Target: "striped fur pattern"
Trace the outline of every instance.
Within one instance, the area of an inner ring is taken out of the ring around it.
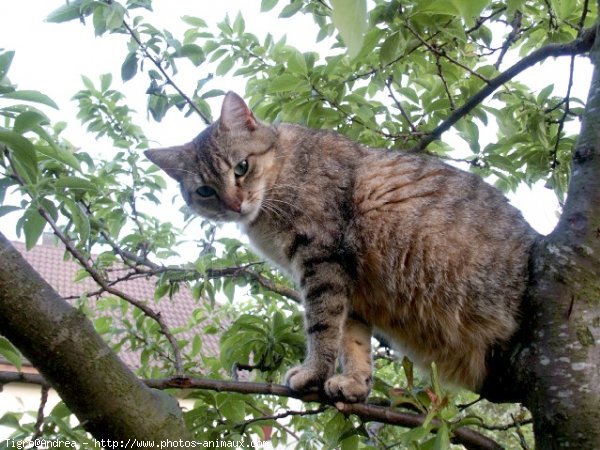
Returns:
[[[179,182],[186,202],[200,215],[218,221],[235,221],[246,232],[255,248],[294,278],[303,295],[308,348],[303,364],[288,371],[287,384],[298,391],[317,385],[333,398],[356,402],[365,400],[371,387],[371,336],[374,331],[425,369],[435,360],[440,376],[449,383],[477,391],[486,375],[486,357],[494,346],[507,341],[516,330],[520,301],[526,285],[528,256],[536,235],[516,209],[509,205],[503,195],[478,177],[426,156],[366,148],[333,132],[312,130],[290,124],[268,125],[257,120],[241,98],[230,92],[225,98],[220,119],[187,145],[145,152],[149,158]]]

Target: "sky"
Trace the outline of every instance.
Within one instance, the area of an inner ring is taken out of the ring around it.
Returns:
[[[145,113],[147,77],[139,76],[124,84],[119,79],[118,70],[127,53],[127,37],[122,35],[106,35],[96,38],[91,24],[85,26],[77,21],[60,24],[47,23],[43,20],[53,10],[63,4],[64,0],[18,0],[0,11],[0,48],[17,51],[8,77],[22,89],[37,89],[47,94],[57,102],[61,110],[44,110],[54,122],[62,120],[69,124],[64,134],[74,144],[92,153],[107,156],[114,151],[107,141],[98,141],[86,133],[76,117],[76,103],[70,99],[82,86],[80,75],[84,74],[96,82],[100,74],[115,70],[113,86],[126,94],[129,106],[139,112],[136,121],[156,147],[179,144],[189,141],[205,127],[200,119],[185,119],[175,110],[169,113],[161,123],[148,121]],[[247,30],[262,37],[267,31],[278,37],[287,34],[288,42],[303,51],[315,50],[312,18],[298,14],[290,19],[276,19],[277,11],[267,16],[260,13],[260,0],[221,0],[217,3],[192,0],[153,0],[154,13],[147,19],[155,26],[172,30],[185,30],[179,19],[184,15],[201,17],[215,29],[215,24],[228,14],[233,19],[240,10],[245,18]],[[557,202],[552,192],[538,185],[532,190],[523,188],[509,198],[520,209],[531,224],[542,233],[550,233],[557,219]],[[566,92],[568,60],[565,58],[545,63],[542,68],[536,67],[518,78],[537,92],[550,83],[555,83],[555,94]],[[179,73],[173,79],[185,92],[191,92],[199,79],[206,77],[212,68],[204,64],[198,67],[181,62]],[[243,95],[244,89],[243,80],[216,76],[208,85],[209,89],[235,90]],[[589,65],[581,70],[573,88],[573,95],[586,99],[591,69]],[[0,218],[0,229],[13,239],[16,213]],[[176,187],[169,181],[169,197],[177,192]],[[214,99],[213,115],[217,115],[219,99]],[[465,144],[448,137],[446,138],[458,147]],[[489,141],[493,139],[493,131],[481,138]]]

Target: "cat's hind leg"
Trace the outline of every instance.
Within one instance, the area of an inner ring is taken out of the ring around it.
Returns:
[[[334,399],[353,403],[365,401],[369,395],[372,383],[371,327],[356,318],[348,317],[344,325],[341,349],[341,357],[342,373],[329,378],[324,384],[325,394]]]

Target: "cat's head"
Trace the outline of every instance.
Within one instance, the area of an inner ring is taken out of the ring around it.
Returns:
[[[243,100],[235,93],[229,91],[223,102],[220,118],[201,133],[192,141],[184,145],[160,149],[146,150],[145,155],[171,177],[179,182],[182,194],[188,205],[200,215],[213,221],[250,223],[258,216],[266,190],[274,176],[274,155],[276,147],[277,134],[275,128],[258,121]]]

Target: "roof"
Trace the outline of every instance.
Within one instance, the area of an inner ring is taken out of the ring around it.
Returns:
[[[27,251],[24,244],[20,242],[12,242],[13,246],[18,250],[35,270],[62,296],[72,304],[83,294],[98,291],[99,287],[91,277],[86,277],[78,281],[74,281],[80,270],[80,266],[73,260],[65,257],[65,248],[57,244],[50,244],[46,238],[43,243]],[[152,277],[142,277],[117,282],[114,287],[140,301],[148,301],[149,306],[162,317],[169,328],[186,327],[195,310],[200,309],[206,309],[201,301],[195,301],[187,285],[181,284],[178,292],[173,295],[172,299],[165,297],[158,303],[153,303],[156,278]],[[203,334],[202,339],[202,354],[208,356],[219,356],[219,336],[215,334]],[[126,349],[124,345],[118,354],[129,367],[134,370],[140,366],[140,359],[141,349],[134,351]],[[196,325],[192,331],[186,331],[176,335],[177,339],[186,339],[191,340],[195,334],[201,335],[206,322],[201,325]],[[107,314],[113,318],[113,326],[123,319],[115,312]],[[129,313],[125,316],[131,321],[133,316]],[[210,312],[205,314],[210,318]]]

